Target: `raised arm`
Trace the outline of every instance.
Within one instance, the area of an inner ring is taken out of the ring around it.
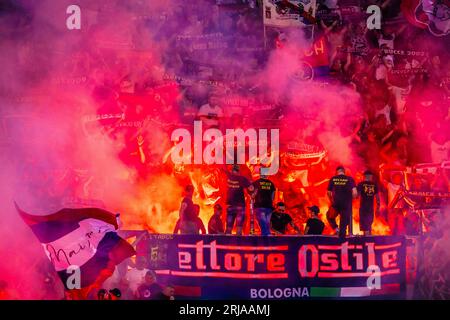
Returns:
[[[327,191],[327,196],[331,204],[332,202],[333,204],[333,191],[332,193],[333,184],[332,186],[333,181],[334,180],[330,179],[328,184]]]
[[[309,227],[308,224],[305,228],[304,233],[304,235],[307,235],[309,231]]]
[[[324,34],[327,35],[330,33],[333,28],[337,25],[338,21],[336,19],[328,28],[323,21],[322,19],[320,22],[322,27],[324,30]]]
[[[357,198],[358,196],[358,192],[356,187],[353,187],[352,190],[352,196],[353,198]]]
[[[173,232],[174,234],[178,234],[178,233],[180,229],[180,219],[178,219]]]
[[[333,196],[332,191],[327,191],[327,196],[331,204],[332,202],[333,204]]]
[[[347,73],[348,71],[348,70],[352,62],[351,54],[349,50],[347,53],[346,63],[344,67],[344,69]]]
[[[301,234],[301,231],[299,227],[292,221],[289,223],[292,228],[299,234]]]

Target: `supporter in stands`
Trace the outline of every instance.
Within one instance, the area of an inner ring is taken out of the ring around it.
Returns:
[[[105,289],[100,289],[97,293],[97,300],[120,300],[122,295],[120,290],[117,288],[115,288],[108,291]]]
[[[220,123],[219,121],[223,118],[223,109],[219,105],[220,101],[220,97],[211,93],[208,103],[201,106],[196,116],[203,122],[204,129],[211,128],[218,128]]]
[[[245,206],[246,208],[244,190],[248,189],[249,192],[253,192],[254,188],[250,181],[239,173],[239,166],[234,164],[231,173],[226,170],[227,178],[227,196],[226,200],[227,206],[227,211],[226,234],[231,234],[233,228],[236,221],[236,235],[242,235],[243,228],[245,217]]]
[[[404,210],[405,204],[403,199],[398,200],[400,193],[404,188],[404,178],[402,172],[395,172],[391,174],[390,181],[385,181],[387,189],[388,197],[388,222],[391,229],[391,233],[394,235],[403,234],[404,232]]]
[[[210,219],[208,223],[208,234],[224,234],[224,228],[222,220],[222,215],[223,211],[222,207],[218,202],[214,207],[214,212]]]
[[[120,300],[122,296],[122,295],[121,291],[117,288],[113,288],[115,289],[109,290],[109,300]]]
[[[348,227],[350,236],[352,233],[352,198],[356,198],[357,194],[356,186],[353,178],[345,174],[345,168],[342,166],[338,166],[336,170],[336,175],[331,178],[329,182],[327,194],[331,204],[331,206],[340,216],[340,222],[339,229],[334,218],[328,219],[331,226],[339,235],[341,239],[345,238]]]
[[[97,299],[100,300],[108,300],[107,297],[108,295],[106,290],[104,289],[100,289],[97,294]]]
[[[443,168],[439,167],[435,175],[433,175],[433,179],[431,183],[431,189],[436,192],[450,192],[450,184],[449,179],[447,173],[448,169]]]
[[[310,210],[311,217],[307,220],[305,229],[304,234],[307,235],[321,235],[323,232],[325,225],[321,220],[319,217],[320,210],[318,206],[315,205],[307,208]]]
[[[276,208],[276,210],[272,213],[271,218],[271,228],[274,233],[278,235],[282,235],[287,233],[287,227],[289,226],[293,228],[299,235],[301,232],[297,225],[294,223],[292,218],[289,214],[285,212],[286,208],[285,204],[282,202],[278,202]]]
[[[193,217],[186,217],[183,219],[179,218],[177,222],[173,233],[177,235],[179,231],[182,234],[206,234],[206,230],[202,221],[199,216],[200,212],[200,206],[198,205],[193,205],[194,215]]]
[[[431,145],[430,143],[431,150],[431,157],[433,163],[441,163],[445,161],[449,161],[450,157],[450,136],[447,130],[448,126],[438,121],[436,130],[431,135]]]
[[[361,97],[361,112],[367,114],[360,141],[354,144],[367,167],[375,173],[381,163],[396,163],[406,165],[427,161],[440,163],[449,159],[449,146],[448,129],[449,111],[448,102],[449,64],[445,63],[446,51],[433,47],[432,51],[421,38],[437,39],[425,29],[418,29],[403,21],[392,20],[400,14],[399,1],[376,1],[383,11],[382,30],[367,30],[365,17],[361,19],[345,16],[345,5],[359,1],[340,1],[330,0],[318,7],[329,15],[321,19],[313,35],[313,41],[322,38],[327,42],[330,71],[326,80],[341,85],[350,80]],[[71,65],[71,72],[87,74],[99,115],[107,118],[98,120],[102,126],[108,124],[104,131],[115,137],[118,123],[122,125],[131,120],[141,122],[153,108],[158,116],[167,115],[174,117],[172,112],[179,104],[201,106],[197,114],[206,127],[218,127],[222,122],[222,116],[235,114],[229,124],[231,128],[243,127],[244,112],[237,114],[233,109],[250,109],[239,105],[222,105],[216,90],[219,82],[224,95],[242,97],[249,101],[261,99],[257,78],[244,75],[244,69],[253,62],[257,55],[249,52],[250,58],[238,55],[236,46],[227,47],[229,42],[224,33],[243,44],[265,42],[263,28],[253,27],[263,22],[259,8],[229,13],[220,10],[220,5],[196,5],[195,1],[181,4],[173,8],[169,5],[161,16],[148,18],[155,31],[152,35],[157,42],[165,39],[166,50],[162,50],[162,64],[157,64],[148,58],[141,64],[134,54],[111,54],[96,47],[94,40],[85,51],[77,54],[80,61]],[[235,201],[227,210],[228,221],[237,220],[241,224],[245,210],[242,201]],[[180,210],[180,221],[193,214],[192,189],[183,201]],[[127,142],[135,153],[144,140],[145,134],[137,133],[134,127]],[[138,26],[130,36],[133,48],[142,48],[141,30],[146,28],[137,22]],[[254,67],[262,67],[268,56],[272,53],[261,45],[260,64]],[[289,46],[289,33],[284,31],[279,39],[284,47]],[[152,160],[139,149],[138,158],[142,164]],[[216,33],[218,40],[201,42],[202,37],[207,38]],[[225,44],[217,53],[210,44]],[[264,88],[265,94],[277,96],[275,91]],[[129,11],[140,10],[139,6],[129,5]],[[395,72],[405,73],[404,77],[395,78]],[[178,78],[167,82],[167,75]],[[200,46],[206,43],[206,50],[200,50]],[[111,113],[119,118],[108,119]],[[92,28],[102,28],[100,22]],[[444,190],[444,183],[441,184],[437,189]],[[280,104],[278,96],[273,104]],[[281,116],[269,120],[280,120]]]
[[[191,185],[187,185],[185,188],[185,196],[182,201],[179,211],[179,218],[177,224],[175,228],[174,233],[178,233],[179,230],[182,233],[189,233],[193,230],[190,229],[196,230],[194,222],[196,220],[195,215],[194,203],[193,203],[192,199],[194,191],[194,187]],[[192,228],[189,227],[192,225]]]
[[[175,300],[175,296],[174,298],[175,292],[175,288],[174,286],[169,284],[164,287],[163,290],[157,293],[156,293],[154,297],[152,297],[152,300]]]
[[[161,286],[156,282],[156,275],[154,271],[150,270],[146,273],[144,280],[144,284],[143,282],[138,288],[136,294],[136,298],[142,300],[151,300],[157,296],[159,295],[159,294],[162,290]]]
[[[136,262],[134,267],[128,270],[126,274],[125,275],[125,280],[127,281],[128,285],[128,292],[125,293],[126,297],[132,297],[136,296],[136,293],[139,286],[143,281],[146,274],[149,270],[146,267],[146,261],[145,257],[141,256],[137,256],[139,257],[136,257]]]

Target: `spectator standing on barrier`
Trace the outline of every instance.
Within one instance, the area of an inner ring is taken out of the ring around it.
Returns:
[[[248,189],[249,192],[253,192],[254,188],[250,181],[243,176],[239,174],[239,165],[233,165],[232,172],[230,173],[226,170],[227,176],[227,201],[226,199],[227,209],[226,234],[231,234],[233,228],[236,221],[236,235],[242,235],[242,233],[245,217],[245,199],[244,190]]]
[[[206,230],[202,221],[199,216],[200,212],[200,206],[195,204],[193,205],[193,209],[194,211],[193,216],[187,216],[183,219],[180,218],[177,222],[173,233],[177,235],[179,231],[182,234],[206,234]]]
[[[254,198],[254,203],[253,205],[255,212],[256,217],[258,221],[261,231],[261,235],[266,236],[271,234],[270,229],[271,215],[273,211],[273,202],[275,195],[276,189],[274,183],[265,176],[261,175],[253,184],[255,190],[253,194]]]
[[[272,213],[270,222],[272,231],[276,234],[283,235],[281,234],[286,234],[287,230],[287,226],[289,225],[299,234],[301,233],[300,229],[295,224],[291,216],[285,212],[286,208],[285,204],[282,202],[278,202],[277,205],[276,210]]]
[[[146,273],[145,277],[144,282],[138,287],[136,295],[137,299],[142,300],[151,300],[157,296],[162,290],[161,286],[156,282],[156,275],[154,271],[150,270]]]
[[[377,216],[379,215],[380,207],[380,199],[378,191],[378,186],[373,180],[373,173],[367,169],[364,173],[364,181],[360,182],[357,187],[358,193],[360,197],[360,206],[359,213],[360,223],[360,227],[364,234],[365,235],[369,235],[371,234],[373,219],[374,221],[374,197],[376,201]]]
[[[223,210],[221,205],[217,202],[214,206],[214,212],[210,219],[208,223],[208,234],[224,234],[224,228],[222,220],[222,214]]]
[[[388,223],[391,229],[391,234],[396,235],[403,234],[405,230],[404,223],[404,209],[405,203],[400,195],[404,187],[404,178],[402,172],[392,172],[390,179],[386,184],[388,193]]]
[[[342,240],[346,236],[347,226],[349,229],[349,234],[353,233],[351,227],[352,221],[352,199],[357,197],[357,191],[354,180],[352,177],[345,175],[345,168],[342,166],[338,166],[336,170],[336,175],[331,178],[329,182],[327,195],[331,203],[331,209],[336,213],[332,215],[327,214],[327,218],[330,224]],[[339,229],[335,219],[337,215],[340,215],[340,222]]]
[[[195,206],[192,200],[193,195],[194,191],[194,187],[191,185],[187,185],[185,188],[185,195],[181,203],[179,213],[179,218],[177,222],[173,233],[177,234],[179,232],[182,234],[188,234],[195,233],[196,227],[196,223]]]
[[[312,217],[307,220],[306,227],[304,233],[306,235],[321,235],[323,232],[325,225],[321,220],[319,217],[320,210],[318,206],[315,205],[308,208],[310,212],[311,216]]]

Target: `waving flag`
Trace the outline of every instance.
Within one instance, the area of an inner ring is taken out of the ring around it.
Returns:
[[[67,290],[74,289],[68,286],[68,280],[74,269],[79,269],[80,285],[87,295],[88,289],[100,285],[114,272],[115,266],[127,258],[135,254],[134,248],[114,231],[118,228],[116,216],[110,212],[97,208],[63,209],[53,214],[42,216],[31,215],[21,210],[16,204],[17,209],[22,218],[27,224],[44,247],[45,252],[57,271]],[[78,293],[82,299],[86,295]]]
[[[450,0],[440,0],[436,1],[430,0],[403,0],[401,3],[401,9],[404,17],[412,24],[417,27],[426,28],[435,36],[447,36],[450,32]]]

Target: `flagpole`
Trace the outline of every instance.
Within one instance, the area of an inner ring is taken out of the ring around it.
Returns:
[[[250,202],[250,235],[254,235],[255,234],[254,225],[255,220],[254,209],[253,200],[251,197]]]
[[[259,0],[259,2],[261,5],[261,13],[263,20],[262,18],[263,24],[263,30],[264,46],[264,50],[268,49],[267,48],[266,30],[265,18],[264,7],[264,0]]]

